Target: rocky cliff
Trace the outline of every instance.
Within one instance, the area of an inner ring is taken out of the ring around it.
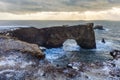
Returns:
[[[9,37],[3,36],[0,35],[0,53],[6,53],[12,51],[18,51],[19,53],[19,51],[23,53],[27,53],[35,56],[41,59],[41,58],[45,58],[43,57],[45,56],[39,48],[38,45],[34,44],[32,44],[18,40],[14,39]]]
[[[75,39],[80,47],[84,48],[85,49],[89,49],[96,48],[95,37],[95,36],[93,28],[93,23],[90,23],[82,25],[66,26],[60,26],[45,28],[38,29],[33,27],[27,28],[22,28],[9,32],[12,37],[15,37],[19,39],[30,43],[34,43],[40,45],[38,46],[43,46],[49,48],[54,47],[58,47],[62,46],[63,42],[67,39]]]

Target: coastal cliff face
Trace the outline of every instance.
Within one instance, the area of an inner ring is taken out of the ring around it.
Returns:
[[[82,25],[66,26],[58,26],[54,27],[44,28],[39,29],[31,27],[29,28],[22,28],[9,32],[12,37],[15,37],[19,39],[20,40],[26,41],[26,42],[38,44],[39,46],[43,46],[49,48],[58,47],[62,46],[63,42],[68,39],[75,39],[77,41],[78,45],[80,45],[81,48],[88,49],[96,48],[95,37],[94,31],[93,28],[93,23],[87,23],[89,24]]]
[[[39,59],[44,58],[44,54],[42,52],[39,48],[38,45],[34,44],[32,44],[18,40],[5,36],[0,36],[0,52],[5,53],[12,51],[15,52],[13,51],[23,52],[21,53],[26,53],[30,54],[39,58]]]

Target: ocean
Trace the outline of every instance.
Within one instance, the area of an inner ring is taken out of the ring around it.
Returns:
[[[58,48],[48,49],[43,53],[46,53],[46,58],[50,60],[50,61],[54,63],[58,63],[58,62],[62,64],[62,61],[66,61],[66,64],[70,62],[68,61],[82,61],[86,62],[101,61],[107,60],[112,58],[111,57],[109,54],[110,51],[114,49],[120,49],[120,21],[105,21],[101,20],[93,21],[80,21],[82,20],[76,21],[50,21],[28,20],[1,20],[0,23],[0,30],[8,29],[11,28],[9,29],[16,27],[35,27],[40,28],[56,26],[67,25],[75,25],[89,23],[93,22],[95,26],[96,25],[104,25],[102,26],[106,29],[104,30],[95,30],[95,34],[96,40],[97,49],[93,49],[89,50],[81,49],[80,47],[80,50],[72,51],[68,51],[64,52],[62,47]],[[104,38],[106,43],[102,43],[101,41],[103,37]],[[71,42],[68,43],[71,44]],[[65,62],[64,63],[65,65]]]

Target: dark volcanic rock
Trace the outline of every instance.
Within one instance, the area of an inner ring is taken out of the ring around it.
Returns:
[[[93,27],[93,23],[89,23],[89,24],[82,25],[66,26],[61,26],[46,28],[39,29],[31,27],[29,28],[23,28],[19,29],[9,32],[12,36],[13,37],[15,37],[19,39],[30,43],[34,43],[40,45],[38,46],[43,46],[49,48],[54,47],[58,47],[62,46],[63,42],[68,39],[75,39],[77,41],[78,45],[79,45],[83,48],[88,49],[96,48],[95,37]]]
[[[96,29],[101,30],[105,30],[102,25],[97,25],[93,28]]]
[[[116,59],[120,58],[120,50],[114,50],[110,52],[110,55],[114,58],[112,59]]]
[[[19,51],[23,53],[30,53],[30,54],[35,56],[39,58],[43,58],[44,56],[44,55],[40,49],[39,49],[38,45],[34,44],[32,44],[18,40],[13,39],[9,37],[4,36],[0,36],[0,52],[4,52],[5,53],[11,51]]]

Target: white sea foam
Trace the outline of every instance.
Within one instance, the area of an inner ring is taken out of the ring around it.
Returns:
[[[63,44],[63,50],[66,51],[79,51],[80,49],[79,45],[77,43],[74,39],[67,39]]]
[[[30,27],[28,26],[22,26],[20,25],[16,26],[12,25],[14,26],[10,25],[12,26],[0,26],[0,29],[4,29],[13,28],[25,27]]]
[[[110,31],[110,29],[106,28],[105,27],[105,31]]]
[[[80,49],[80,48],[77,44],[77,42],[73,39],[69,39],[67,40],[63,43],[63,47],[61,48],[56,48],[46,49],[45,51],[47,60],[48,59],[53,59],[51,60],[57,59],[61,57],[66,54],[67,51],[79,51]]]
[[[104,30],[95,29],[95,31],[109,31],[111,29],[105,28],[104,29]]]
[[[48,48],[41,46],[39,48],[44,51],[45,50]]]
[[[47,60],[48,59],[57,59],[62,56],[64,55],[64,50],[61,48],[54,48],[50,49],[46,49],[45,51]]]
[[[92,49],[92,50],[99,51],[111,51],[112,49],[112,47],[113,43],[111,42],[107,42],[103,43],[100,41],[96,41],[96,49]]]
[[[17,25],[19,26],[0,26],[0,32],[11,31],[18,29],[22,27],[31,27],[29,26],[23,26]]]

